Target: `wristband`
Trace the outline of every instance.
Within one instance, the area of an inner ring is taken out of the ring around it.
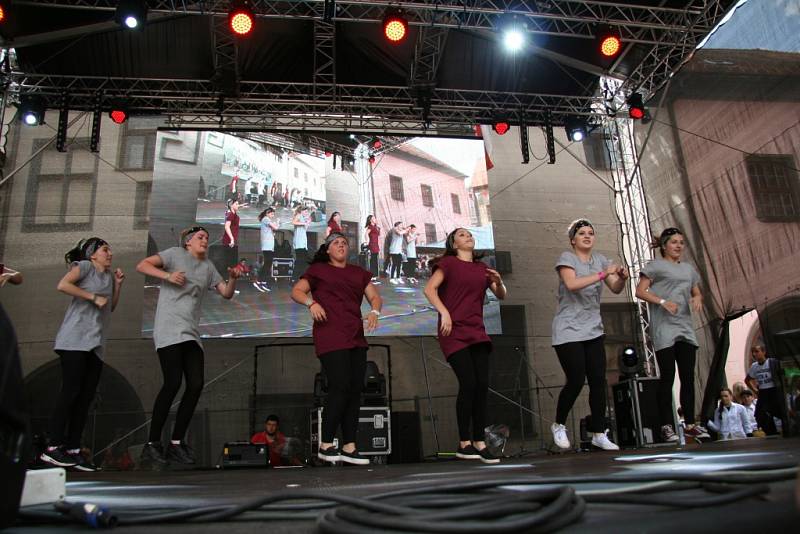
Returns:
[[[666,300],[662,298],[659,301],[659,306],[663,306],[666,302]]]
[[[166,276],[163,277],[163,280],[169,280],[169,279],[171,275],[171,273],[170,272],[166,272]]]
[[[96,304],[96,302],[97,294],[93,293],[92,296],[91,302],[94,304]]]
[[[372,313],[373,314],[377,317],[379,317],[381,316],[381,312],[380,311],[375,309],[371,309],[368,313]]]
[[[599,281],[603,281],[606,277],[607,275],[605,271],[601,271],[597,273],[599,278]]]

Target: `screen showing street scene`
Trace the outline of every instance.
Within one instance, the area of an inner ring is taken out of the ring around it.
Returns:
[[[431,274],[431,261],[444,253],[448,233],[459,227],[471,231],[480,259],[494,268],[494,246],[484,145],[482,139],[392,138],[381,143],[378,151],[371,141],[355,142],[347,154],[318,151],[281,134],[228,133],[184,130],[158,132],[155,141],[154,174],[150,204],[149,253],[173,257],[167,250],[181,246],[181,232],[201,227],[208,231],[207,257],[224,280],[234,267],[240,274],[233,297],[226,301],[211,284],[201,300],[200,329],[201,337],[310,337],[314,323],[308,310],[290,299],[291,290],[331,231],[345,235],[349,244],[349,262],[370,272],[384,303],[379,327],[372,336],[436,336],[438,314],[424,296],[423,289]],[[162,284],[171,282],[148,277],[144,291],[143,336],[152,337],[156,308]],[[499,303],[488,289],[484,301],[484,319],[489,334],[501,334]],[[370,308],[365,299],[362,307],[366,315]]]

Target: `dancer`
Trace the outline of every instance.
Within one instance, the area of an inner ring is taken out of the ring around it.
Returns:
[[[172,462],[194,465],[195,459],[192,449],[186,444],[185,435],[202,391],[204,382],[204,354],[199,331],[199,324],[202,302],[209,289],[213,287],[225,300],[233,297],[239,270],[228,266],[229,281],[225,282],[208,257],[209,232],[199,225],[181,231],[180,246],[167,249],[140,261],[136,269],[142,274],[163,280],[160,288],[154,323],[153,338],[161,366],[164,382],[154,404],[148,442],[142,452],[142,462],[157,468]],[[181,385],[184,376],[186,385],[176,416],[170,443],[165,452],[161,441],[163,428],[171,405]]]
[[[234,199],[227,201],[227,210],[225,217],[224,229],[222,243],[225,248],[225,267],[234,267],[238,262],[238,247],[239,243],[238,239],[240,220],[238,213],[240,205],[239,200]]]
[[[629,276],[626,269],[613,263],[601,254],[594,253],[595,233],[592,223],[585,219],[578,219],[570,224],[567,233],[573,250],[562,253],[555,266],[559,277],[558,306],[552,325],[552,343],[566,377],[566,383],[560,392],[557,404],[556,419],[551,428],[555,444],[563,450],[571,447],[565,425],[568,415],[587,380],[590,389],[589,400],[591,415],[587,430],[592,433],[591,445],[606,450],[619,450],[618,446],[609,440],[606,433],[606,358],[604,344],[604,331],[600,311],[600,305],[603,282],[615,293],[621,293]]]
[[[269,281],[271,277],[272,267],[275,250],[275,238],[274,233],[279,227],[279,222],[276,218],[275,210],[271,207],[268,207],[259,214],[258,218],[260,222],[260,237],[263,260],[263,265],[260,273],[260,279],[253,283],[254,287],[261,292],[270,292]]]
[[[367,458],[358,453],[355,446],[360,406],[360,396],[363,388],[368,345],[364,335],[361,302],[365,296],[371,307],[366,318],[368,332],[377,329],[382,303],[381,298],[375,286],[370,283],[371,274],[360,267],[346,263],[349,252],[349,244],[345,235],[334,233],[327,238],[314,257],[310,266],[293,288],[291,296],[294,301],[307,307],[313,319],[313,336],[315,349],[328,380],[328,393],[324,410],[318,457],[327,462],[343,461],[350,464],[364,465],[370,463]],[[334,434],[341,424],[343,446],[340,452],[333,444]]]
[[[401,269],[402,263],[402,253],[404,237],[409,231],[403,227],[402,221],[395,222],[391,233],[391,238],[389,250],[391,264],[389,280],[391,284],[398,284],[402,282],[402,273]]]
[[[295,255],[292,280],[296,282],[306,269],[308,264],[308,257],[307,228],[311,222],[307,207],[301,204],[295,210],[292,222],[294,228],[293,239],[293,246]]]
[[[485,443],[486,412],[488,395],[491,342],[486,332],[483,317],[483,302],[487,287],[501,300],[505,298],[507,292],[500,274],[483,263],[474,253],[475,239],[466,228],[456,228],[447,236],[445,253],[433,261],[433,272],[424,290],[425,296],[438,312],[438,340],[443,353],[456,375],[459,385],[456,407],[457,421],[460,440],[456,455],[459,459],[479,459],[485,463],[498,463],[499,459],[490,452]]]
[[[381,230],[374,215],[368,215],[365,226],[366,230],[367,238],[365,242],[368,245],[370,253],[370,270],[372,274],[372,283],[379,283],[379,273],[378,256],[380,251],[379,238]]]
[[[754,428],[751,428],[746,409],[741,405],[733,402],[733,394],[731,390],[727,388],[723,388],[719,394],[719,404],[717,410],[715,410],[713,420],[709,420],[708,425],[711,429],[718,433],[718,439],[722,440],[739,439],[745,438],[752,434]]]
[[[672,394],[676,363],[680,379],[680,405],[684,411],[685,434],[690,437],[709,437],[704,428],[695,425],[695,366],[698,343],[692,322],[691,311],[700,312],[702,308],[702,295],[699,287],[700,277],[693,266],[681,260],[685,245],[684,235],[678,228],[666,228],[652,247],[659,249],[661,258],[650,261],[642,270],[636,293],[636,297],[649,303],[651,335],[660,372],[657,394],[659,416],[661,423],[661,439],[666,442],[675,442],[679,439],[672,424],[675,420]]]
[[[418,284],[417,275],[417,259],[416,246],[418,239],[418,235],[416,232],[416,226],[412,224],[408,226],[406,237],[406,269],[405,273],[408,281],[414,284]]]
[[[62,384],[49,425],[49,445],[39,458],[45,462],[55,466],[68,467],[83,471],[98,471],[98,466],[80,455],[80,442],[91,402],[94,398],[102,370],[106,339],[110,323],[111,312],[115,309],[118,303],[125,274],[119,268],[111,272],[112,250],[107,242],[97,237],[92,237],[81,241],[64,256],[70,270],[58,283],[57,290],[73,297],[56,337],[54,350],[59,356],[62,372]]]
[[[339,233],[344,234],[341,225],[341,216],[339,212],[333,212],[327,223],[326,234],[325,236],[326,238],[332,234],[330,233]]]

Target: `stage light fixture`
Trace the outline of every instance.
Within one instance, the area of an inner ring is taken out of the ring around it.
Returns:
[[[627,101],[629,108],[629,117],[635,119],[644,119],[646,112],[641,93],[633,93],[628,97]]]
[[[508,132],[510,128],[510,124],[504,119],[497,119],[492,125],[492,129],[499,135],[503,135]]]
[[[62,94],[59,109],[59,114],[58,123],[56,131],[56,139],[55,144],[57,152],[67,152],[66,145],[68,123],[69,105],[69,96],[66,92]]]
[[[618,55],[622,48],[622,43],[619,31],[608,26],[600,26],[596,33],[596,40],[598,49],[602,57],[606,59],[613,59]]]
[[[506,50],[512,53],[518,52],[524,48],[527,40],[527,25],[524,20],[514,15],[509,17],[505,17],[500,24],[500,29],[503,44]]]
[[[146,22],[148,6],[145,0],[119,0],[115,14],[115,21],[125,28],[133,30],[142,28]]]
[[[381,149],[383,145],[381,140],[378,138],[374,138],[372,143],[372,147],[376,150],[377,150]]]
[[[249,0],[232,0],[229,13],[229,25],[231,29],[237,36],[244,37],[249,35],[252,31],[255,25],[255,17]]]
[[[568,139],[572,142],[582,142],[586,137],[588,128],[585,120],[578,117],[567,117],[565,120],[565,128]]]
[[[631,346],[626,346],[620,350],[618,361],[619,371],[625,375],[630,376],[635,375],[639,370],[639,360],[638,353],[635,347]]]
[[[126,122],[129,117],[129,113],[128,109],[124,106],[120,105],[114,105],[109,112],[109,116],[115,124],[122,124]]]
[[[90,137],[90,152],[96,153],[99,152],[100,135],[102,112],[103,96],[101,92],[97,92],[95,95],[93,105],[93,112]]]
[[[404,41],[408,33],[408,21],[402,10],[395,9],[387,11],[387,12],[383,20],[382,26],[384,35],[389,42],[394,44],[398,44]]]
[[[20,120],[25,124],[30,126],[34,126],[45,123],[44,122],[46,107],[41,97],[34,95],[23,95],[19,105]]]
[[[5,2],[0,2],[0,23],[2,23],[6,21],[7,13],[7,6]]]
[[[370,155],[368,159],[368,160],[371,165],[374,164],[376,159],[374,155]]]

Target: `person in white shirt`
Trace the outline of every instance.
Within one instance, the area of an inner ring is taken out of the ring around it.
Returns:
[[[750,425],[749,429],[747,433],[749,435],[753,433],[758,427],[757,422],[755,417],[756,403],[753,392],[748,389],[744,389],[741,394],[742,405],[745,409],[747,413],[748,421]]]
[[[720,440],[739,439],[746,438],[749,430],[749,425],[746,410],[742,405],[733,402],[733,395],[730,389],[724,388],[720,391],[719,400],[719,405],[717,409],[714,413],[714,419],[708,422],[708,427],[718,433]]]

